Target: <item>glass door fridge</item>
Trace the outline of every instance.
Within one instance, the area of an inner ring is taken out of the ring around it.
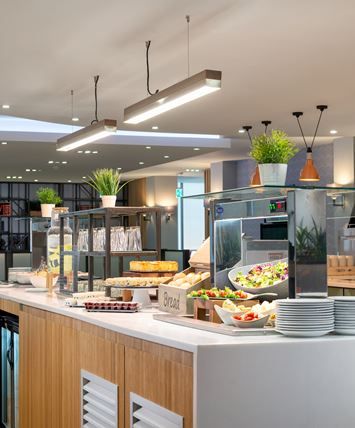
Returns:
[[[18,317],[0,311],[0,326],[1,332],[0,337],[1,359],[1,367],[0,371],[1,379],[1,395],[0,418],[0,428],[16,428],[19,426],[18,417],[18,374],[19,352],[19,326]]]

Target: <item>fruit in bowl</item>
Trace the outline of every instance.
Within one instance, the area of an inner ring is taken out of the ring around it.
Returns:
[[[236,326],[240,328],[263,328],[266,324],[269,318],[269,315],[263,315],[253,311],[250,311],[243,314],[237,314],[232,316],[232,323]]]

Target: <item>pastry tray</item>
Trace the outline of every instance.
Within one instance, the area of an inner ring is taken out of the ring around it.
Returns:
[[[127,309],[123,310],[119,309],[116,310],[112,309],[86,309],[87,312],[98,312],[115,313],[135,313],[139,311],[139,308],[134,308],[136,309]]]
[[[182,315],[160,314],[153,314],[153,319],[182,326],[211,332],[221,334],[232,336],[256,336],[275,335],[279,335],[279,334],[274,327],[254,328],[239,328],[234,326],[230,326],[223,324],[212,323],[212,322],[194,319],[192,315]]]
[[[158,289],[159,287],[159,285],[141,286],[129,286],[109,285],[105,285],[105,287],[110,288],[120,289],[127,290],[133,290]]]

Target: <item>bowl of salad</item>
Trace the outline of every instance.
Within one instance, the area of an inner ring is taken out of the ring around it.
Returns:
[[[236,290],[241,290],[251,294],[268,293],[276,293],[280,299],[288,296],[288,259],[281,259],[276,261],[233,268],[228,274],[229,280]]]

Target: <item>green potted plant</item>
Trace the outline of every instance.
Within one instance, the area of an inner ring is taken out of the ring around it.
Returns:
[[[286,133],[280,130],[272,130],[269,136],[265,133],[255,137],[252,139],[250,155],[258,164],[260,174],[261,184],[266,185],[285,185],[287,172],[287,165],[289,161],[299,150],[289,138]]]
[[[42,187],[37,190],[37,196],[40,202],[41,206],[42,217],[51,217],[51,212],[54,207],[62,202],[62,200],[57,193],[53,188],[46,187]]]
[[[102,201],[102,205],[104,208],[115,207],[117,195],[128,182],[126,182],[120,186],[121,178],[121,174],[117,170],[108,168],[104,168],[93,171],[92,175],[86,183],[88,184],[98,192],[100,196]]]

